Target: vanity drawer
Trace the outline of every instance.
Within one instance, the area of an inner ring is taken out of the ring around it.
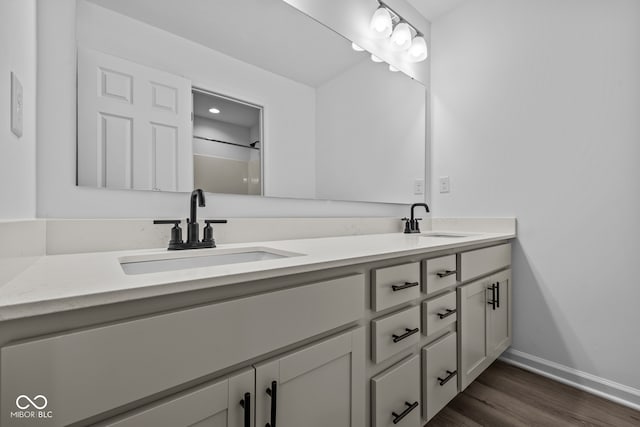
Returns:
[[[149,317],[10,345],[1,349],[1,392],[3,409],[11,406],[11,398],[21,394],[46,396],[55,413],[56,425],[67,425],[207,375],[360,319],[364,316],[364,276],[359,274],[336,279]]]
[[[510,265],[511,263],[511,244],[505,244],[481,249],[460,253],[461,281],[466,281],[483,275]]]
[[[414,300],[420,297],[420,264],[416,262],[395,266],[376,269],[372,271],[372,306],[374,311],[379,311]]]
[[[404,427],[420,427],[421,420],[419,407],[420,403],[420,366],[418,354],[400,362],[382,373],[371,379],[371,389],[372,427],[391,427],[395,425],[400,425]]]
[[[457,272],[457,267],[456,254],[442,257],[430,259],[424,261],[424,269],[425,275],[424,279],[426,284],[425,291],[427,294],[431,294],[452,286],[456,285],[457,280],[456,276]]]
[[[418,343],[420,339],[420,306],[414,306],[372,321],[372,359],[376,364],[399,352]]]
[[[456,333],[452,333],[445,336],[426,347],[422,349],[423,377],[423,381],[422,385],[423,389],[423,415],[428,421],[443,408],[457,393],[457,342]]]
[[[424,335],[430,336],[438,332],[443,328],[457,321],[457,303],[456,292],[453,291],[438,297],[422,302],[423,325],[422,326]]]

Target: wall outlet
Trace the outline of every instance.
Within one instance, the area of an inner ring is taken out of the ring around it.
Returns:
[[[414,181],[414,194],[416,195],[420,195],[424,194],[424,180],[420,179],[418,179]]]
[[[21,137],[23,134],[23,89],[21,83],[13,72],[11,74],[11,130],[16,136]]]
[[[449,193],[450,191],[450,181],[449,176],[439,177],[439,189],[440,193]]]

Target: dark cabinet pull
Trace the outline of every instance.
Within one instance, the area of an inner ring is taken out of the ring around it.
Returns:
[[[444,379],[439,377],[437,379],[439,383],[440,386],[443,386],[448,382],[454,377],[457,375],[457,370],[452,371],[446,370],[447,375],[448,374]]]
[[[392,412],[392,416],[394,417],[393,421],[393,425],[398,423],[407,415],[419,405],[418,401],[417,401],[413,403],[405,402],[405,405],[408,407],[400,414],[395,413],[397,412]]]
[[[497,282],[496,285],[496,305],[498,309],[500,306],[500,282]]]
[[[419,328],[412,329],[408,328],[405,328],[405,333],[401,335],[392,334],[393,340],[393,342],[396,343],[414,334],[419,332]]]
[[[245,392],[243,399],[239,402],[240,406],[244,409],[244,427],[251,427],[251,394],[247,392],[246,394]]]
[[[271,405],[270,422],[266,423],[265,427],[276,427],[276,422],[277,400],[277,382],[272,380],[271,387],[266,389],[266,393],[271,397]]]
[[[405,289],[414,287],[419,286],[419,282],[405,282],[404,284],[400,285],[392,285],[392,288],[393,292],[394,292]]]
[[[457,273],[457,270],[447,270],[440,272],[436,273],[436,274],[439,278],[443,278]]]
[[[446,313],[437,313],[438,317],[441,319],[447,318],[448,317],[456,313],[458,311],[455,309],[446,309]]]
[[[496,308],[496,285],[494,284],[492,284],[490,288],[487,289],[491,290],[492,295],[490,301],[488,301],[489,306],[490,305],[492,305],[492,310],[495,310]]]

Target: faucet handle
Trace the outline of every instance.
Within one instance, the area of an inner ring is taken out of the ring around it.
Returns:
[[[229,222],[225,219],[221,220],[217,219],[208,219],[204,220],[205,224],[216,224],[220,223],[220,224]]]
[[[156,224],[172,224],[177,225],[181,223],[181,220],[177,219],[179,220],[154,220],[153,223]]]
[[[227,220],[204,220],[204,221],[206,225],[203,230],[203,243],[212,244],[214,248],[215,246],[215,241],[213,237],[213,230],[211,226],[211,224],[227,223]]]
[[[183,243],[182,234],[182,230],[180,226],[181,220],[154,220],[154,224],[172,224],[174,225],[171,230],[171,236],[169,244],[169,249],[172,249],[179,245]]]

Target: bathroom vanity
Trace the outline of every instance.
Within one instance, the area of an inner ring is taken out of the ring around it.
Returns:
[[[44,413],[37,425],[168,426],[375,426],[422,426],[492,363],[511,344],[511,233],[424,233],[419,235],[387,234],[324,238],[227,245],[214,249],[168,253],[164,250],[91,253],[42,257],[29,269],[2,288],[0,332],[1,425],[11,426],[32,425],[34,419],[21,417],[15,400],[23,394],[45,409],[24,409]],[[127,263],[264,251],[275,255],[266,259],[154,272],[124,272]]]

